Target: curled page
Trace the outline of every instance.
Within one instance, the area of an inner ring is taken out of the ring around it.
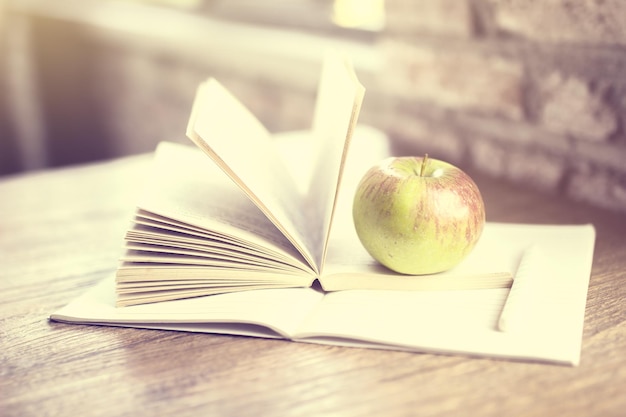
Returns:
[[[194,103],[186,135],[215,162],[240,188],[247,196],[283,234],[303,256],[313,269],[317,269],[302,229],[305,223],[300,206],[301,197],[290,174],[279,157],[269,133],[251,113],[215,79],[210,79],[199,86]]]
[[[282,161],[269,133],[262,125],[242,104],[214,79],[204,82],[198,89],[187,130],[187,136],[215,162],[227,174],[276,226],[304,257],[316,273],[320,272],[332,220],[332,216],[346,153],[358,115],[364,92],[348,62],[334,54],[328,54],[323,64],[314,119],[313,133],[319,143],[320,157],[312,176],[314,180],[305,197],[299,192],[294,180]]]

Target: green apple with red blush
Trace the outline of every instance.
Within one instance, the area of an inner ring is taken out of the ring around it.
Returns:
[[[426,156],[422,157],[392,157],[384,160],[367,171],[358,185],[353,202],[353,217],[355,229],[362,244],[372,257],[388,268],[399,273],[412,275],[433,274],[448,270],[459,264],[473,250],[483,231],[485,220],[485,209],[483,199],[477,186],[470,176],[454,165]]]

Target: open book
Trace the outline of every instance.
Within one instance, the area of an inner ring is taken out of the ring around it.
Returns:
[[[348,150],[355,127],[364,92],[349,63],[330,54],[323,65],[312,129],[287,155],[278,142],[245,107],[213,78],[205,82],[198,89],[186,134],[206,155],[184,146],[163,142],[157,149],[152,172],[144,194],[140,200],[134,222],[126,237],[127,250],[117,274],[118,305],[123,306],[236,291],[268,288],[309,287],[317,280],[328,291],[350,288],[425,289],[440,288],[453,289],[509,287],[513,278],[508,268],[493,270],[497,265],[465,265],[462,271],[452,271],[432,277],[423,276],[415,277],[401,276],[377,265],[362,248],[353,230],[350,207],[344,208],[331,238],[331,228],[338,204]],[[352,174],[363,174],[365,170],[389,154],[370,142],[355,157],[361,166],[352,168]]]
[[[187,132],[198,147],[164,142],[157,147],[147,184],[126,239],[127,249],[117,273],[49,317],[56,321],[243,335],[350,346],[537,360],[575,365],[579,361],[587,290],[596,235],[592,225],[531,225],[487,223],[476,248],[459,266],[445,273],[429,276],[400,276],[377,264],[362,247],[354,230],[351,214],[352,196],[360,178],[369,167],[390,154],[384,134],[355,124],[363,92],[351,69],[342,60],[328,59],[321,79],[313,130],[270,136],[260,123],[214,79],[200,86]]]
[[[592,225],[533,225],[488,223],[476,250],[470,255],[474,260],[489,263],[506,261],[515,265],[515,280],[511,289],[507,288],[442,291],[436,290],[401,291],[397,290],[349,290],[325,292],[317,288],[284,288],[244,291],[119,308],[115,306],[115,277],[111,276],[52,315],[51,319],[64,322],[241,335],[345,346],[532,360],[577,366],[580,359],[586,297],[592,261],[595,233]]]

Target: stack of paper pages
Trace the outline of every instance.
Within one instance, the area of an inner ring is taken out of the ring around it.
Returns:
[[[360,245],[352,224],[351,207],[355,187],[366,169],[389,154],[386,138],[376,130],[355,126],[364,92],[349,64],[331,54],[323,67],[312,131],[271,136],[255,118],[213,78],[199,86],[187,133],[197,147],[162,142],[156,151],[149,179],[126,237],[123,258],[117,273],[50,316],[56,321],[280,338],[313,343],[536,360],[575,365],[579,361],[587,290],[596,236],[592,225],[531,225],[487,223],[476,249],[454,270],[430,276],[400,276],[378,265]]]

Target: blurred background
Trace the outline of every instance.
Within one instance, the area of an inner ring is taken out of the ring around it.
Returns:
[[[387,132],[397,154],[428,154],[515,183],[626,213],[626,3],[622,0],[413,0],[0,0],[0,176],[151,151],[160,140],[187,142],[184,131],[197,84],[209,76],[215,76],[245,104],[272,132],[309,128],[323,51],[336,48],[350,55],[367,92],[359,121]]]

